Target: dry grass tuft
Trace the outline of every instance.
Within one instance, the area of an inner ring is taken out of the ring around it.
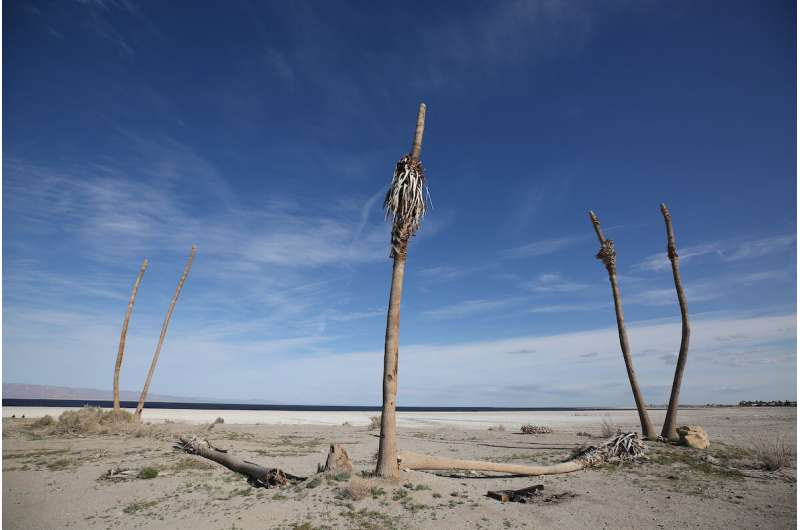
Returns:
[[[127,411],[121,411],[105,410],[95,407],[86,406],[78,410],[66,411],[59,416],[58,421],[51,428],[51,434],[89,434],[128,431],[133,424],[137,423],[134,415]]]
[[[46,415],[36,420],[32,423],[32,427],[37,428],[47,427],[52,425],[56,422],[53,417],[49,415]]]
[[[552,429],[546,426],[537,426],[530,424],[526,424],[521,427],[522,433],[527,434],[544,434],[553,433]]]
[[[776,471],[788,465],[791,461],[793,454],[791,446],[781,437],[777,437],[771,440],[762,439],[753,443],[752,448],[753,454],[761,467],[766,470],[771,471]]]
[[[372,430],[376,430],[380,428],[381,422],[381,417],[382,416],[379,415],[375,416],[371,416],[370,419],[369,429]]]
[[[602,437],[606,438],[610,438],[615,436],[621,433],[622,431],[619,425],[613,424],[608,418],[604,418],[601,427],[601,433]]]

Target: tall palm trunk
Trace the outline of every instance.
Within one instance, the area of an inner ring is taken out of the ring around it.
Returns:
[[[671,217],[666,205],[662,203],[660,207],[666,225],[667,243],[667,253],[670,260],[681,313],[682,327],[681,341],[669,403],[661,434],[662,438],[675,441],[679,438],[676,429],[676,420],[679,401],[680,388],[688,354],[690,331],[687,303],[682,285],[679,268],[679,258],[677,252]]]
[[[633,366],[627,334],[625,325],[620,293],[617,280],[616,267],[616,254],[612,240],[605,239],[598,219],[594,212],[590,211],[590,218],[601,246],[596,258],[602,260],[608,272],[615,308],[620,345],[628,376],[634,397],[643,433],[644,439],[656,440],[657,436],[652,426],[643,396],[639,387]]]
[[[145,403],[153,375],[166,334],[170,319],[182,288],[191,268],[193,260],[196,254],[196,246],[192,245],[190,254],[167,312],[161,331],[159,339],[147,376],[135,413],[137,418],[141,418],[142,411]]]
[[[393,180],[384,203],[388,215],[393,215],[392,245],[391,256],[394,260],[385,339],[382,415],[376,475],[383,477],[397,477],[399,473],[397,454],[396,425],[396,408],[399,324],[405,266],[409,239],[413,236],[417,229],[425,210],[424,195],[424,176],[419,159],[424,129],[426,106],[421,102],[419,109],[413,144],[410,154],[398,162]]]
[[[135,281],[130,299],[127,308],[124,319],[119,343],[118,354],[116,360],[113,384],[113,389],[114,411],[119,413],[120,409],[119,388],[119,380],[122,362],[124,355],[126,336],[130,318],[141,281],[148,265],[148,260],[145,258],[142,263],[140,270]]]

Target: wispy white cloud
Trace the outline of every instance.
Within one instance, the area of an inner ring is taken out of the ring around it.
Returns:
[[[595,303],[585,303],[581,304],[577,304],[564,304],[542,305],[538,305],[529,309],[528,312],[533,313],[540,313],[544,314],[555,313],[566,313],[592,311],[608,306]]]
[[[588,285],[563,278],[560,273],[541,273],[536,279],[527,286],[530,289],[537,292],[552,292],[563,293],[579,291],[588,287]]]
[[[543,256],[561,251],[581,241],[582,237],[571,236],[569,237],[564,237],[537,241],[521,246],[508,249],[502,252],[502,256],[508,258],[517,258]]]
[[[746,241],[723,241],[701,244],[677,249],[682,264],[691,259],[702,256],[713,255],[724,261],[735,261],[759,257],[788,250],[796,242],[796,234],[784,234],[758,239],[753,239]],[[649,255],[635,266],[636,269],[656,271],[670,268],[670,263],[665,252]]]
[[[484,299],[478,299],[474,300],[469,300],[438,308],[424,311],[421,314],[422,317],[436,320],[453,319],[462,318],[491,312],[507,308],[519,303],[519,299],[498,299],[494,300]]]

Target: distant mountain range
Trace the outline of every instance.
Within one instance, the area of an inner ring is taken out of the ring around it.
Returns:
[[[9,383],[2,383],[2,397],[8,399],[53,399],[76,400],[113,400],[113,391],[88,388],[76,388],[61,386]],[[210,398],[201,398],[154,394],[150,393],[147,401],[154,402],[199,403],[209,403],[222,402],[222,400]],[[119,398],[123,401],[138,401],[140,392],[121,390]]]

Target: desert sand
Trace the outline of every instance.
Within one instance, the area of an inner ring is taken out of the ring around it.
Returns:
[[[145,410],[145,429],[121,434],[54,435],[31,424],[44,413],[57,416],[62,409],[3,408],[3,528],[260,528],[796,528],[796,459],[777,472],[761,469],[751,447],[759,440],[784,439],[796,454],[796,408],[708,408],[680,410],[678,423],[701,425],[709,432],[712,444],[708,451],[648,442],[648,458],[635,463],[610,464],[570,474],[539,477],[508,477],[489,473],[404,471],[398,483],[360,476],[373,470],[378,432],[368,428],[370,412],[324,412]],[[400,449],[435,455],[525,464],[562,462],[577,445],[602,443],[601,424],[604,419],[627,430],[638,430],[636,411],[580,412],[398,413]],[[198,434],[241,458],[310,478],[301,484],[274,489],[254,488],[242,477],[214,463],[174,450],[171,443],[179,434]],[[353,476],[314,477],[317,464],[324,461],[330,442],[344,445],[356,467]],[[543,483],[543,495],[531,504],[502,503],[486,496],[488,490],[521,488]],[[552,434],[524,435],[518,431],[523,423],[551,426]],[[101,477],[111,469],[132,469],[129,480],[110,481]],[[158,470],[156,478],[135,478],[146,467]],[[652,411],[654,423],[661,424],[663,411]],[[219,416],[226,421],[209,429],[208,424]]]

